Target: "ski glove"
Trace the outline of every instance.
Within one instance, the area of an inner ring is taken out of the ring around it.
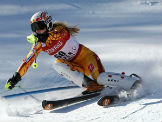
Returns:
[[[6,89],[9,90],[13,89],[17,83],[21,80],[21,77],[19,73],[17,72],[16,71],[12,78],[10,78],[7,82],[5,86]]]
[[[32,44],[34,44],[38,42],[38,38],[33,34],[32,34],[28,36],[27,37],[27,41]]]

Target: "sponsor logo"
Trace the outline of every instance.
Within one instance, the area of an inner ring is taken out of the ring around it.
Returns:
[[[58,52],[58,51],[63,44],[63,42],[59,41],[51,48],[44,51],[47,52],[49,54],[53,53],[56,52],[54,53]]]
[[[89,64],[88,68],[91,73],[94,71],[95,67],[93,64]]]
[[[119,82],[119,80],[112,79],[108,79],[108,82]]]

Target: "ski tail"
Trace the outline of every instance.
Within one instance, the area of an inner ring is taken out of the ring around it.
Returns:
[[[98,92],[94,92],[96,93],[86,94],[88,95],[83,95],[79,96],[66,99],[53,101],[43,100],[42,103],[42,107],[46,110],[51,110],[56,108],[61,107],[75,103],[80,102],[82,101],[91,99],[96,97],[100,95],[102,93]]]

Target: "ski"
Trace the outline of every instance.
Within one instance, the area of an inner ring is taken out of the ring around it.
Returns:
[[[119,101],[119,99],[118,95],[113,95],[115,96],[104,96],[99,99],[97,103],[99,106],[107,107],[108,106],[115,103],[115,102]]]
[[[45,110],[50,110],[55,109],[59,107],[61,107],[75,103],[80,102],[85,100],[89,100],[98,96],[102,93],[98,92],[94,92],[96,93],[92,93],[84,95],[79,96],[66,99],[60,100],[51,101],[45,100],[42,101],[42,106],[44,109]]]

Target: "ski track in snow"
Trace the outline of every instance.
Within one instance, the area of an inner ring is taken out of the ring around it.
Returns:
[[[106,121],[115,122],[129,122],[133,121],[142,122],[162,122],[162,85],[161,87],[162,81],[162,47],[161,10],[162,0],[99,0],[86,0],[84,1],[80,0],[76,1],[72,0],[67,1],[65,0],[48,0],[46,1],[40,0],[39,3],[35,0],[29,2],[16,0],[12,1],[8,0],[0,0],[0,26],[1,24],[0,33],[0,79],[1,83],[0,88],[0,92],[1,96],[23,92],[21,89],[16,88],[11,91],[6,91],[4,87],[6,80],[13,75],[19,65],[32,46],[26,41],[26,35],[31,34],[29,20],[33,13],[40,10],[48,10],[55,21],[65,21],[72,25],[80,24],[81,31],[77,38],[83,44],[97,53],[101,59],[105,67],[106,71],[117,72],[121,72],[125,71],[128,75],[135,72],[143,78],[143,87],[138,91],[134,93],[134,97],[129,101],[125,102],[106,108],[102,108],[96,104],[98,98],[50,111],[43,111],[41,105],[41,101],[45,99],[52,100],[63,99],[79,95],[83,89],[79,88],[56,91],[51,91],[47,93],[42,93],[12,98],[8,99],[0,98],[0,103],[1,107],[0,112],[0,122],[7,122],[11,121],[22,122],[45,122],[43,121],[51,122],[55,121],[60,122],[102,122]],[[57,74],[53,67],[54,58],[42,53],[39,55],[38,62],[39,68],[35,71],[31,67],[20,83],[26,91],[38,90],[47,88],[74,85]],[[119,95],[124,96],[126,92],[123,92]]]

